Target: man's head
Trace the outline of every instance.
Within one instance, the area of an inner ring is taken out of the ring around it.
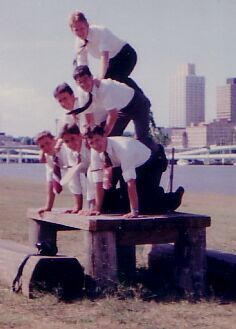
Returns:
[[[74,107],[75,100],[75,96],[73,91],[71,87],[66,83],[62,83],[56,87],[53,93],[53,94],[55,98],[61,106],[62,107],[67,110],[72,110]]]
[[[87,65],[80,65],[75,68],[73,73],[73,77],[76,82],[83,90],[87,92],[91,92],[93,87],[93,77],[89,68]]]
[[[95,126],[94,128],[90,128],[90,126],[85,134],[85,136],[86,138],[89,146],[95,150],[100,153],[105,151],[106,150],[107,142],[107,137],[104,136],[104,131],[103,127],[99,126]]]
[[[79,128],[76,124],[71,124],[73,125],[66,124],[62,129],[60,136],[64,142],[67,146],[69,148],[74,151],[78,151],[79,152],[81,148],[82,138]]]
[[[86,40],[88,35],[89,25],[87,20],[84,14],[78,11],[75,12],[70,15],[69,20],[69,24],[72,31],[76,36],[83,40]]]
[[[43,131],[39,133],[38,133],[36,137],[34,139],[35,142],[40,148],[43,152],[49,155],[53,155],[55,153],[55,149],[54,149],[56,142],[56,141],[53,135],[48,131]]]

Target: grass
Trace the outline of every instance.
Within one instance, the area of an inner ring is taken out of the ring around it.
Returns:
[[[150,299],[144,301],[139,292],[133,288],[122,288],[121,294],[114,296],[106,296],[102,298],[93,299],[85,298],[69,303],[62,302],[52,295],[45,295],[40,298],[29,300],[20,295],[10,293],[8,288],[0,285],[0,329],[14,328],[21,329],[38,329],[43,327],[47,329],[68,329],[72,328],[89,329],[109,328],[144,329],[199,328],[230,329],[235,327],[236,315],[235,303],[222,304],[220,300],[214,298],[196,303],[192,303],[185,300],[158,300]],[[26,210],[30,207],[40,207],[44,205],[45,186],[34,182],[0,178],[0,191],[1,197],[0,201],[1,213],[0,238],[10,239],[21,242],[27,243],[28,235],[28,222],[26,216]],[[236,252],[236,222],[235,217],[236,209],[235,196],[223,196],[215,194],[207,195],[199,195],[186,192],[180,211],[205,214],[212,216],[212,225],[207,230],[207,248],[216,249],[232,253]],[[60,232],[58,237],[59,249],[66,253],[76,256],[83,263],[84,250],[82,241],[83,237],[82,233],[70,232]],[[73,201],[69,194],[66,192],[56,200],[56,207],[71,207]],[[139,266],[143,266],[146,261],[143,247],[138,247],[137,258]],[[128,294],[128,289],[133,289],[132,294]]]

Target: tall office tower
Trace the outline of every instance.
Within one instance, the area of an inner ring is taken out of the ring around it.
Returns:
[[[170,118],[169,122],[171,127],[183,127],[190,126],[190,124],[197,124],[205,121],[205,78],[202,76],[197,76],[195,73],[195,64],[186,64],[178,66],[177,73],[171,77],[170,82],[170,90],[169,103],[170,107],[169,110]]]
[[[217,119],[226,119],[233,122],[236,122],[236,78],[228,78],[226,81],[226,85],[217,87],[217,95],[216,93],[217,99]]]

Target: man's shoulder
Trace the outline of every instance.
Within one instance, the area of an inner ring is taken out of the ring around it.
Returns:
[[[106,78],[108,79],[101,79],[100,82],[99,88],[101,89],[105,89],[114,88],[112,89],[116,88],[120,88],[118,87],[122,84],[121,83],[117,81],[110,78]]]
[[[107,30],[108,30],[105,26],[97,24],[90,24],[89,27],[89,32],[91,33],[96,32],[94,33],[99,32],[103,32]]]

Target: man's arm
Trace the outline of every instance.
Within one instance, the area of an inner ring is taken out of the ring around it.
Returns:
[[[98,182],[97,184],[96,182],[96,188],[95,203],[96,201],[95,206],[95,210],[100,213],[101,213],[103,200],[104,198],[104,193],[103,184],[102,182]]]
[[[100,59],[100,70],[99,79],[103,79],[105,77],[107,70],[109,62],[109,51],[103,51]]]
[[[106,121],[105,127],[104,128],[105,134],[103,135],[108,136],[111,132],[116,122],[118,117],[118,113],[117,109],[112,109],[108,111],[108,115]]]
[[[41,216],[46,211],[51,211],[52,208],[54,203],[55,197],[55,195],[53,191],[53,186],[52,181],[49,181],[47,187],[47,195],[45,207],[38,210],[39,215]]]
[[[129,199],[130,203],[130,213],[124,215],[124,217],[129,218],[131,218],[138,217],[139,211],[138,198],[136,184],[136,180],[134,179],[132,179],[127,182]]]
[[[101,213],[104,196],[103,182],[99,182],[95,184],[95,206],[94,204],[93,209],[90,209],[87,214],[88,215],[100,215]]]

